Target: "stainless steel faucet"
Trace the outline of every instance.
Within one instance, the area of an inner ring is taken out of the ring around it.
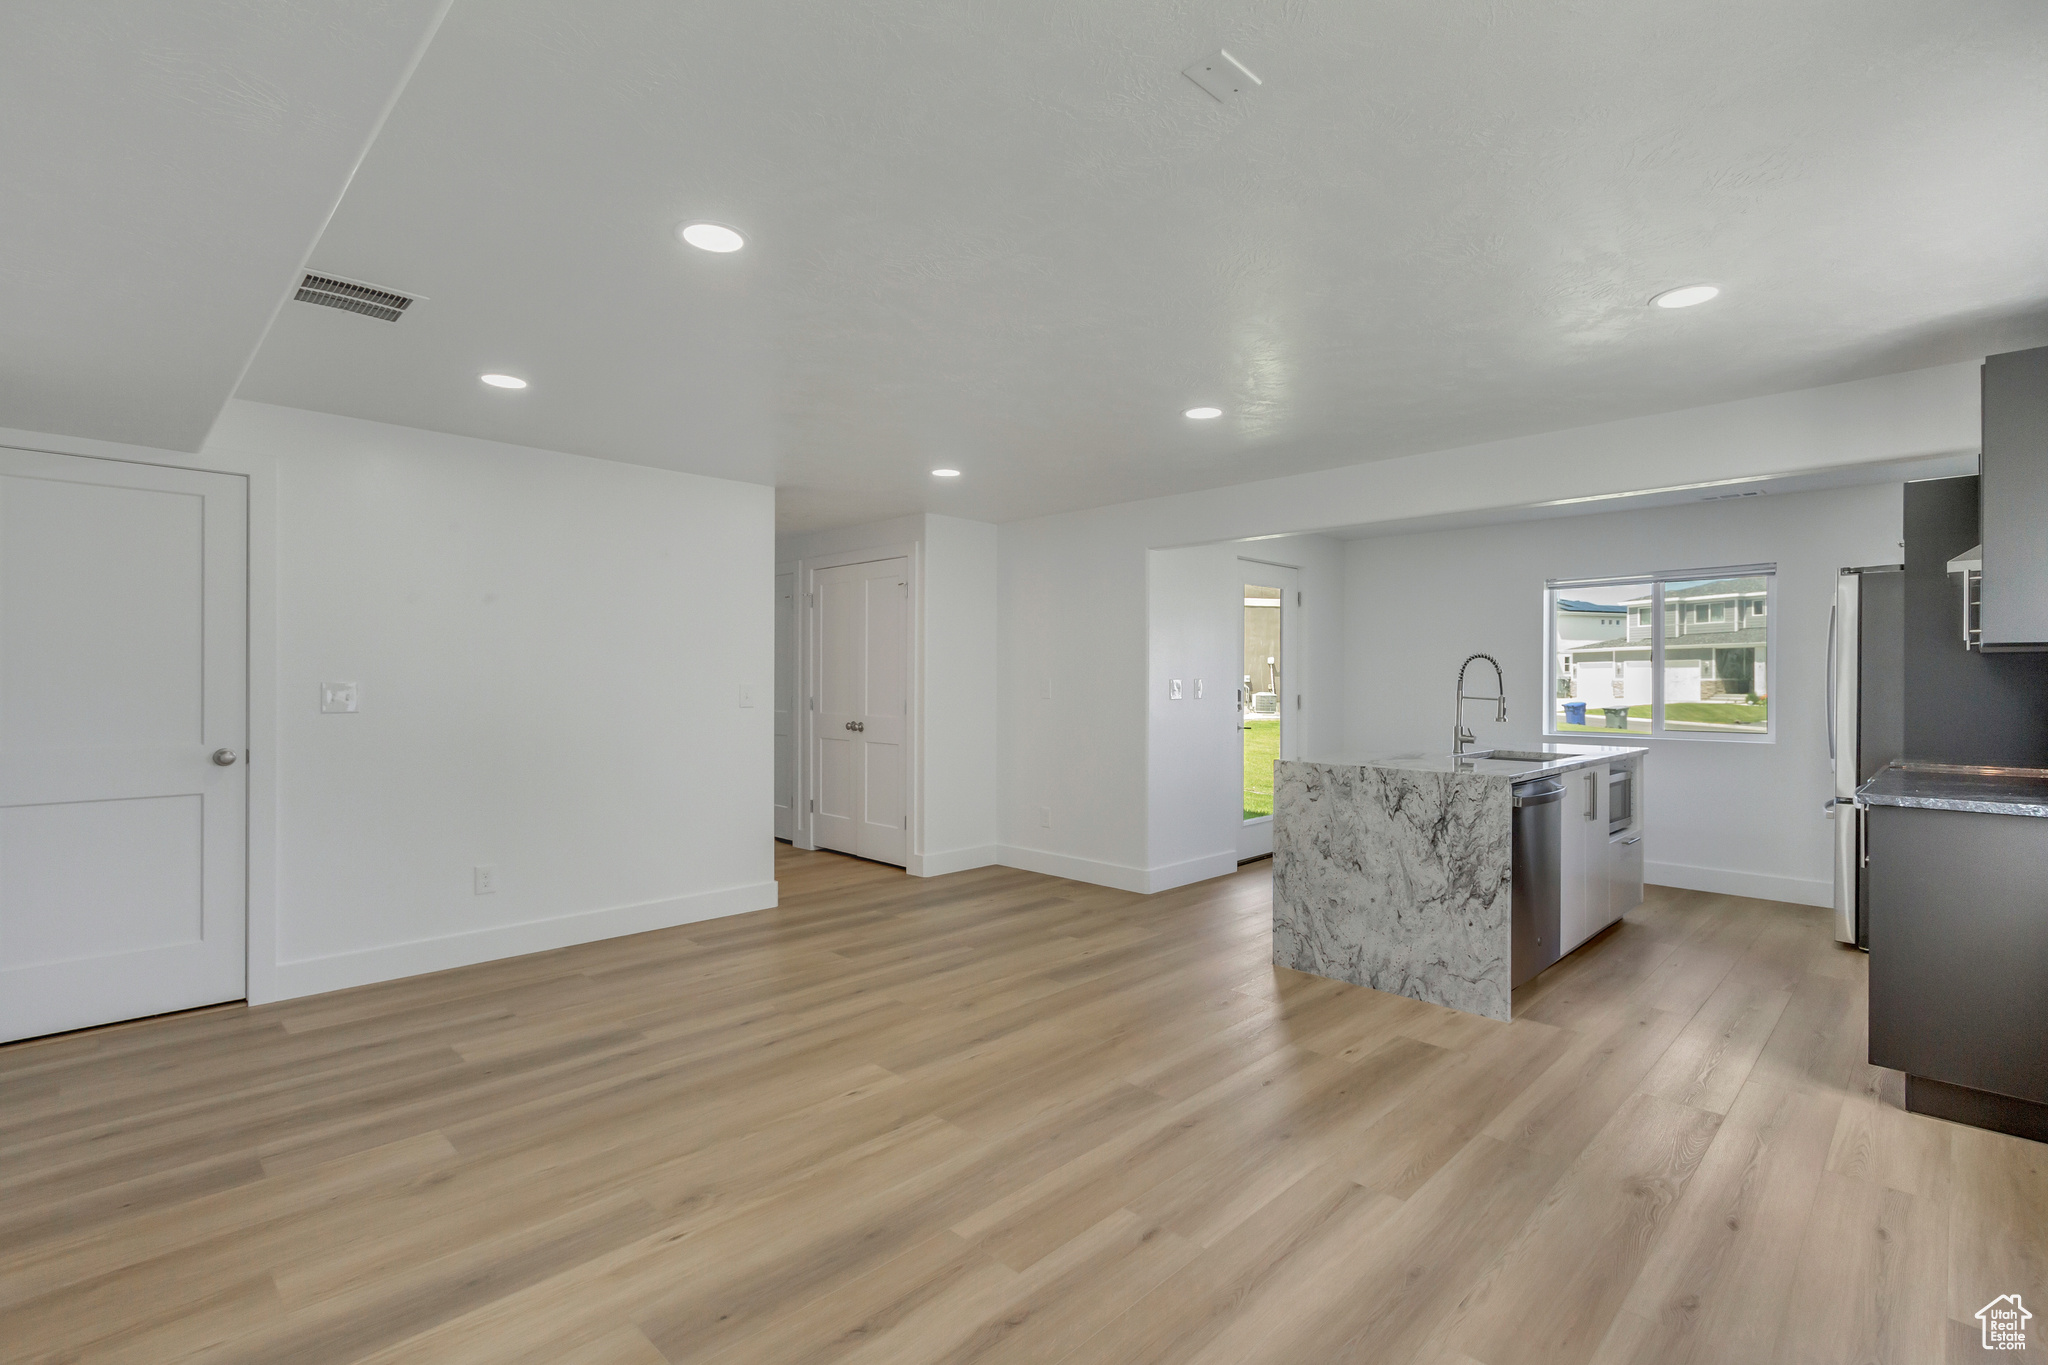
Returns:
[[[1466,658],[1460,668],[1456,689],[1453,754],[1458,757],[1464,753],[1466,745],[1474,742],[1474,737],[1463,723],[1463,704],[1468,700],[1493,700],[1497,702],[1495,722],[1503,722],[1507,719],[1504,675],[1497,661],[1490,654],[1476,653]],[[1485,660],[1495,670],[1497,693],[1490,697],[1477,695],[1469,696],[1463,690],[1466,670],[1474,660]]]

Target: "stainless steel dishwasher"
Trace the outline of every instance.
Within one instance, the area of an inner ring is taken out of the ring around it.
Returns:
[[[1561,856],[1563,781],[1554,775],[1517,784],[1512,787],[1511,892],[1512,947],[1511,987],[1518,987],[1560,958]]]

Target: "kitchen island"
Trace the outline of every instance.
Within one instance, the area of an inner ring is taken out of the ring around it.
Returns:
[[[1504,1020],[1509,1019],[1515,949],[1513,788],[1539,779],[1580,775],[1584,795],[1571,794],[1561,853],[1566,913],[1563,950],[1568,952],[1641,898],[1642,747],[1547,744],[1528,749],[1475,751],[1461,756],[1412,754],[1277,762],[1274,805],[1273,950],[1275,964]],[[1609,768],[1616,770],[1629,794],[1624,822],[1616,826]],[[1634,898],[1626,890],[1632,861]]]

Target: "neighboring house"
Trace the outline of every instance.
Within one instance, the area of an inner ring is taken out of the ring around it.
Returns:
[[[1767,697],[1768,596],[1764,579],[1740,578],[1666,587],[1664,598],[1666,702],[1710,700],[1723,695]],[[1646,595],[1625,601],[1626,626],[1621,634],[1591,640],[1568,633],[1583,630],[1589,604],[1560,601],[1557,609],[1560,671],[1572,698],[1600,705],[1648,705],[1650,697],[1653,600]]]
[[[1557,639],[1561,647],[1567,644],[1613,638],[1624,625],[1627,612],[1626,605],[1607,605],[1561,598],[1556,604],[1556,623]]]

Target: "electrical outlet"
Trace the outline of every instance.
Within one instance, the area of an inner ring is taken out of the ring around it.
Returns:
[[[1204,692],[1202,679],[1198,678],[1194,681],[1194,695],[1195,699],[1202,699]]]
[[[1183,699],[1183,682],[1179,679],[1170,680],[1169,699],[1176,700]]]
[[[494,865],[476,865],[473,869],[473,893],[478,896],[494,894],[496,889],[497,871]]]
[[[1041,828],[1050,828],[1051,819],[1050,821],[1051,811],[1049,806],[1042,806],[1038,807],[1039,824]]]
[[[358,712],[358,684],[349,680],[322,683],[321,712],[325,714],[349,714]]]

